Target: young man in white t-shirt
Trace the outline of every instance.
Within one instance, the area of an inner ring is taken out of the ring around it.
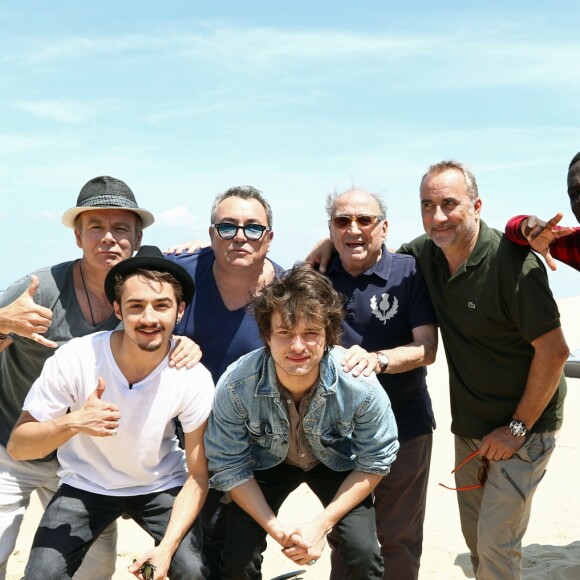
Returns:
[[[61,580],[72,576],[95,537],[120,515],[129,515],[155,539],[156,546],[139,557],[128,571],[145,578],[200,579],[206,575],[201,556],[201,530],[197,517],[207,493],[208,475],[203,439],[207,417],[211,410],[214,389],[210,373],[200,364],[186,371],[177,371],[167,365],[174,326],[193,296],[194,284],[188,273],[178,265],[165,259],[157,247],[143,246],[137,255],[112,268],[105,281],[105,291],[123,325],[123,330],[103,332],[72,340],[49,359],[26,399],[23,412],[8,443],[8,452],[17,460],[38,458],[58,449],[61,485],[42,518],[34,540],[24,578]],[[174,418],[179,418],[185,434],[185,452],[179,447],[174,428]]]

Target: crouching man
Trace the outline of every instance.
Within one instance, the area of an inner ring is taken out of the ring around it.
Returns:
[[[58,449],[60,487],[44,513],[35,536],[25,574],[26,580],[71,578],[96,536],[120,516],[126,515],[132,518],[154,538],[156,546],[142,555],[128,570],[139,578],[201,579],[206,575],[201,560],[201,530],[197,517],[207,493],[208,476],[203,437],[213,398],[213,383],[209,372],[200,364],[191,369],[178,371],[168,366],[168,358],[174,326],[193,296],[194,284],[188,273],[181,267],[165,259],[158,248],[144,245],[137,254],[113,267],[105,279],[105,292],[123,326],[123,330],[101,332],[72,340],[47,361],[39,378],[24,401],[24,410],[9,439],[8,452],[16,460],[36,459]],[[179,447],[173,423],[174,417],[179,419],[185,433],[185,452]]]
[[[339,548],[348,579],[370,580],[383,578],[383,565],[377,541],[374,510],[371,493],[382,477],[388,474],[398,448],[396,425],[388,397],[375,377],[354,377],[344,372],[340,361],[344,355],[331,348],[338,343],[343,312],[341,298],[324,276],[304,265],[296,267],[264,289],[252,303],[253,313],[266,347],[249,353],[230,366],[218,383],[214,407],[205,436],[206,451],[212,476],[210,486],[229,492],[236,505],[231,510],[229,532],[222,559],[222,580],[258,579],[267,533],[283,547],[284,554],[299,565],[314,565],[320,556],[328,533],[334,527],[340,539]],[[281,504],[302,483],[306,483],[322,502],[324,509],[310,520],[295,526],[287,526],[276,518]]]

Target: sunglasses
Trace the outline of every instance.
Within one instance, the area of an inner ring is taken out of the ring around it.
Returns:
[[[225,223],[213,224],[211,225],[217,232],[220,237],[225,240],[231,240],[236,236],[239,230],[243,230],[246,239],[252,241],[256,241],[261,239],[265,231],[271,231],[270,227],[265,226],[258,224],[249,224],[241,227],[231,223],[223,222]]]
[[[480,483],[456,488],[440,483],[438,484],[446,489],[456,491],[466,491],[484,487],[486,481],[488,476],[490,465],[488,458],[483,458],[483,463],[478,471],[478,482]],[[472,459],[478,455],[479,451],[478,449],[472,453],[451,471],[452,474],[456,472],[460,469]]]
[[[154,580],[155,574],[156,566],[148,562],[145,562],[138,571],[142,576],[143,580]],[[135,558],[132,562],[136,562]]]
[[[334,226],[340,229],[346,229],[350,227],[352,222],[356,222],[360,228],[367,228],[373,225],[380,220],[379,216],[371,215],[341,215],[339,216],[335,216],[330,219]]]

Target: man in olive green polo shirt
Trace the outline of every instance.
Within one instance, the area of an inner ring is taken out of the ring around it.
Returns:
[[[474,455],[455,475],[462,530],[471,554],[472,563],[477,579],[521,578],[521,542],[529,520],[532,497],[544,473],[555,443],[555,433],[561,426],[566,384],[562,372],[568,349],[561,330],[558,310],[549,288],[545,267],[530,250],[510,244],[501,233],[488,227],[480,218],[482,203],[473,174],[463,165],[454,161],[445,161],[430,167],[421,182],[420,190],[422,219],[426,234],[403,246],[400,251],[412,254],[420,264],[440,326],[450,374],[452,429],[456,443],[456,460],[458,464]]]

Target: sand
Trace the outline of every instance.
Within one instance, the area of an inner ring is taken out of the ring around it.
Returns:
[[[580,469],[580,420],[580,379],[569,379],[565,423],[546,475],[535,496],[530,524],[524,540],[524,578],[532,580],[563,580],[580,579],[580,525],[578,492]],[[446,580],[474,578],[460,529],[455,494],[438,486],[437,482],[448,482],[452,480],[450,472],[453,467],[453,439],[449,431],[450,421],[447,381],[447,368],[441,347],[436,363],[429,368],[429,386],[434,405],[438,427],[435,432],[420,578]],[[120,524],[116,579],[131,578],[126,570],[130,562],[151,544],[151,539],[131,521],[121,520]],[[30,545],[41,511],[35,496],[25,518],[16,549],[8,564],[8,580],[17,580],[21,578]],[[285,503],[279,516],[288,523],[305,521],[320,508],[319,502],[307,488],[302,485]],[[580,349],[580,297],[558,300],[565,334],[571,350]],[[271,542],[265,556],[263,570],[265,579],[299,568],[280,554],[279,546]],[[323,580],[329,576],[328,548],[320,560],[304,574],[304,579]]]

